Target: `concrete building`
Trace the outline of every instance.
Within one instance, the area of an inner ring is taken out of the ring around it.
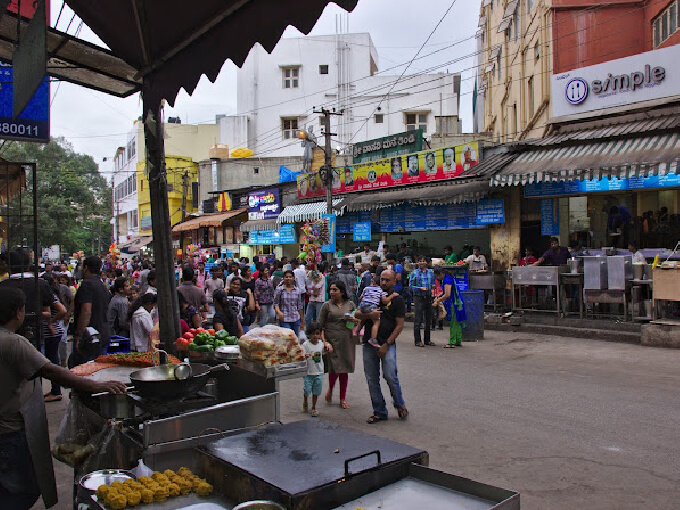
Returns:
[[[344,115],[332,117],[331,128],[334,133],[334,148],[345,149],[353,142],[377,138],[421,127],[428,137],[443,127],[452,135],[460,132],[459,109],[460,75],[446,73],[405,76],[394,85],[399,76],[379,73],[378,54],[368,33],[356,33],[282,39],[270,55],[260,46],[255,46],[237,75],[237,115],[219,117],[220,141],[233,149],[243,147],[251,148],[257,156],[300,156],[303,150],[295,136],[297,128],[312,129],[318,137],[321,132],[319,116],[312,111],[321,107],[344,110]]]
[[[480,8],[477,63],[478,94],[475,103],[475,132],[487,131],[495,142],[505,142],[544,136],[555,114],[551,100],[551,79],[554,75],[674,45],[680,42],[678,2],[674,0],[657,2],[645,1],[632,4],[614,0],[604,0],[595,6],[589,0],[483,0]]]
[[[113,221],[115,238],[121,247],[138,237],[151,235],[151,219],[147,173],[145,165],[145,148],[143,126],[140,121],[135,121],[133,127],[127,136],[126,145],[118,148],[114,160],[113,191]],[[172,225],[181,220],[181,204],[183,192],[183,178],[185,171],[188,175],[187,213],[198,209],[197,201],[192,200],[198,189],[198,162],[209,158],[209,148],[214,145],[218,139],[218,126],[214,124],[186,125],[174,122],[168,122],[164,124],[165,130],[165,148],[168,177],[170,207]]]

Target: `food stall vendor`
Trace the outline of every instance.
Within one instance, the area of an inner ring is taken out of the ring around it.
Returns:
[[[124,384],[117,382],[96,382],[73,374],[68,370],[52,363],[31,345],[27,339],[15,333],[24,321],[26,297],[20,289],[4,286],[0,291],[0,336],[0,499],[3,507],[15,510],[30,509],[41,494],[47,509],[57,503],[57,493],[49,441],[49,434],[46,416],[41,377],[49,379],[63,386],[94,393],[99,392],[122,393],[126,388]]]
[[[567,264],[569,256],[569,250],[565,247],[559,245],[559,239],[555,237],[552,237],[550,243],[550,249],[545,252],[533,265],[549,265],[554,266]]]
[[[477,271],[481,271],[486,270],[487,266],[487,262],[485,256],[480,254],[480,247],[478,246],[473,247],[473,251],[472,255],[469,255],[465,260],[469,266],[470,270]]]

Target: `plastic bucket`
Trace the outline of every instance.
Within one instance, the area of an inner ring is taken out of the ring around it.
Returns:
[[[460,294],[464,304],[466,315],[466,321],[467,327],[462,330],[463,341],[476,341],[484,338],[484,290],[468,290],[466,291],[461,291]]]

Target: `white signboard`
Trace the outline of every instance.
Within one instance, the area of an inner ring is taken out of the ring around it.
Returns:
[[[52,246],[42,248],[42,254],[43,262],[48,261],[55,262],[60,260],[60,245],[50,245]]]
[[[677,64],[680,59],[680,44],[669,47],[655,50],[624,58],[613,60],[600,64],[576,69],[552,76],[552,94],[553,116],[558,117],[629,104],[648,100],[680,95],[680,69]]]

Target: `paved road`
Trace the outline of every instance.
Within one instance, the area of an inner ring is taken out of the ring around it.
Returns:
[[[587,340],[487,331],[486,340],[448,351],[440,347],[414,348],[409,334],[403,333],[398,342],[399,372],[410,416],[405,422],[395,418],[370,426],[364,421],[372,412],[359,360],[356,373],[350,378],[349,411],[323,403],[320,408],[322,418],[417,446],[429,452],[431,467],[521,492],[522,510],[673,509],[680,507],[680,351]],[[301,382],[294,380],[282,382],[283,422],[306,418],[300,411]],[[59,468],[61,493],[67,498],[69,485],[68,470]],[[436,332],[433,339],[443,346],[444,332]],[[53,407],[53,422],[61,411]]]

